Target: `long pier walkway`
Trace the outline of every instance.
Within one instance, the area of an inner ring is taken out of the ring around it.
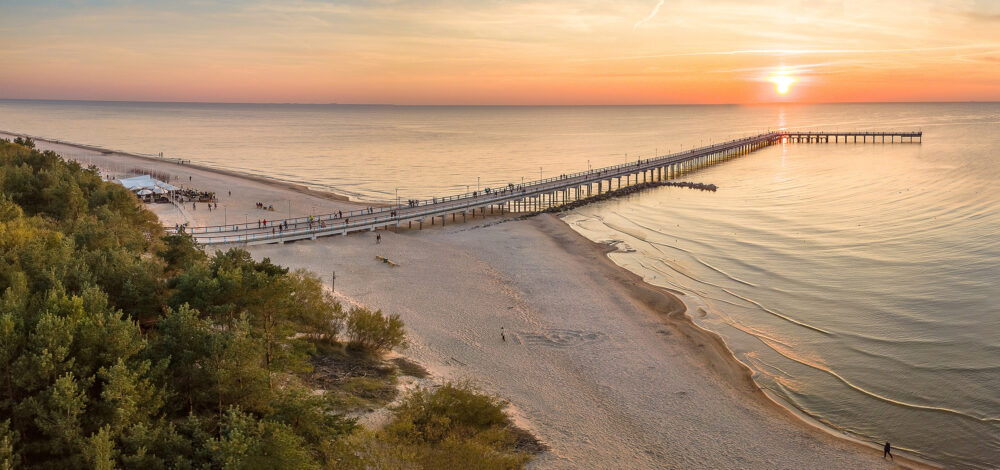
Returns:
[[[643,160],[544,179],[520,184],[419,201],[415,203],[341,213],[314,215],[283,220],[288,229],[279,230],[276,223],[269,221],[267,226],[250,223],[219,226],[187,227],[187,231],[202,245],[278,243],[394,227],[422,228],[424,224],[447,224],[449,216],[452,222],[490,213],[534,212],[636,184],[674,179],[700,168],[730,160],[778,143],[827,143],[831,142],[892,143],[922,143],[922,132],[815,132],[775,131]]]

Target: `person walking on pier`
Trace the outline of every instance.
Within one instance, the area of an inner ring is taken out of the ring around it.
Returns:
[[[887,441],[884,446],[884,450],[883,459],[885,459],[887,455],[891,461],[893,461],[893,457],[891,453],[891,446],[889,442]]]

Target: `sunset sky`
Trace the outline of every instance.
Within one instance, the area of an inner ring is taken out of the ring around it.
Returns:
[[[277,1],[18,1],[0,0],[0,98],[239,102],[446,104],[636,104],[882,101],[1000,101],[1000,0],[994,1],[808,1],[561,0],[531,1],[386,0],[365,2]],[[781,81],[788,85],[787,96],[776,92]]]

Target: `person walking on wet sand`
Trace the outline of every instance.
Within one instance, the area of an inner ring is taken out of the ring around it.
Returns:
[[[884,446],[884,450],[883,459],[885,459],[887,455],[892,462],[893,458],[893,457],[891,453],[891,446],[889,442],[887,441]]]
[[[376,239],[376,244],[380,244],[381,240],[381,235],[379,234],[377,234]]]
[[[501,337],[503,342],[507,341],[506,340],[505,335],[505,331],[503,326],[501,326]]]

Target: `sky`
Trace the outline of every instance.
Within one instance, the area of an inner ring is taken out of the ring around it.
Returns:
[[[96,1],[0,0],[0,98],[153,101],[414,104],[748,104],[772,102],[1000,101],[1000,0],[787,0],[701,1],[679,0],[504,0],[383,0],[361,1],[266,0]]]

